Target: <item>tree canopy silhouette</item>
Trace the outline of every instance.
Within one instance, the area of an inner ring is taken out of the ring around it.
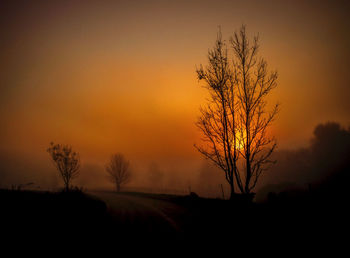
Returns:
[[[346,184],[349,182],[350,168],[350,128],[344,128],[339,123],[333,122],[328,122],[316,125],[309,146],[301,148],[289,150],[280,150],[273,153],[273,158],[279,161],[268,171],[268,175],[261,180],[261,185],[266,185],[259,190],[259,199],[264,199],[268,192],[274,191],[277,192],[285,191],[289,188],[297,188],[302,189],[309,188],[313,189],[319,187],[328,187],[327,192],[328,197],[337,193],[341,193],[335,198],[340,198],[340,195],[345,194],[347,190]]]
[[[235,195],[235,187],[240,193],[249,194],[254,189],[262,172],[266,170],[271,162],[270,157],[276,146],[275,140],[267,135],[267,130],[279,110],[276,104],[271,111],[267,110],[267,97],[271,90],[277,86],[277,72],[268,73],[266,60],[257,56],[259,45],[258,37],[254,37],[252,42],[248,41],[245,26],[242,26],[239,31],[234,33],[230,40],[233,55],[229,56],[227,46],[219,30],[214,48],[208,51],[208,65],[204,67],[202,65],[196,70],[198,79],[205,82],[205,88],[209,90],[210,97],[206,106],[200,109],[201,115],[196,124],[202,133],[204,144],[200,146],[195,145],[198,151],[224,171],[226,179],[230,186],[232,200]],[[245,162],[242,168],[238,166],[239,159]]]
[[[116,154],[112,155],[107,165],[106,166],[106,170],[108,174],[108,176],[111,182],[114,183],[116,188],[117,192],[120,192],[121,186],[129,182],[131,178],[131,173],[129,167],[130,163],[125,158],[122,154]]]
[[[238,176],[237,162],[238,158],[237,139],[237,124],[236,119],[237,101],[235,100],[236,90],[236,86],[234,82],[233,72],[229,62],[228,51],[225,43],[222,39],[221,31],[219,31],[214,48],[208,52],[208,64],[205,68],[201,65],[197,72],[198,79],[204,81],[206,89],[208,89],[210,95],[210,99],[206,106],[200,109],[201,115],[196,124],[198,128],[202,131],[205,146],[195,146],[205,157],[213,162],[224,171],[225,177],[229,184],[231,189],[231,199],[234,194],[235,180]]]
[[[267,96],[277,85],[276,81],[278,76],[276,71],[268,72],[267,63],[263,58],[258,57],[259,43],[259,36],[254,36],[252,43],[248,40],[245,26],[242,26],[239,31],[234,33],[230,40],[233,51],[233,62],[234,82],[236,86],[239,111],[237,132],[238,130],[238,138],[240,149],[240,155],[245,161],[245,165],[243,175],[237,174],[236,182],[239,188],[242,193],[249,194],[255,187],[261,174],[274,162],[269,158],[277,146],[274,138],[267,135],[267,130],[275,118],[279,108],[279,104],[275,104],[269,112],[267,109]]]
[[[68,191],[70,188],[72,179],[76,178],[79,174],[80,162],[80,158],[78,153],[73,151],[71,146],[67,145],[55,144],[51,141],[50,146],[47,150],[55,166],[59,172],[61,177],[63,180],[65,186],[65,190]]]

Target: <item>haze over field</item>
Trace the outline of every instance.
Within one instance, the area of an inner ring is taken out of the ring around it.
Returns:
[[[345,1],[127,1],[74,1],[0,1],[0,28],[3,36],[0,45],[0,174],[0,187],[9,187],[13,184],[33,182],[40,187],[57,187],[61,183],[46,151],[50,142],[69,144],[80,153],[82,163],[81,176],[75,183],[87,187],[113,187],[107,180],[104,166],[112,153],[121,152],[130,160],[134,178],[129,186],[161,188],[188,191],[189,186],[196,190],[205,174],[213,184],[204,192],[217,196],[220,192],[218,185],[225,182],[223,176],[218,178],[212,175],[200,155],[192,145],[200,141],[200,133],[194,124],[199,114],[199,109],[208,95],[196,78],[196,66],[206,62],[208,48],[213,46],[219,25],[226,39],[242,24],[246,24],[249,35],[259,33],[261,37],[260,54],[265,57],[271,69],[277,69],[279,75],[277,87],[269,99],[282,103],[281,110],[270,132],[278,139],[278,150],[288,150],[293,153],[303,147],[308,148],[316,126],[327,121],[336,121],[347,128],[350,124],[350,82],[348,70],[350,64],[349,3]],[[165,175],[156,186],[149,184],[148,172],[153,162]],[[291,179],[283,173],[278,176],[278,182]],[[267,173],[265,182],[274,183]]]

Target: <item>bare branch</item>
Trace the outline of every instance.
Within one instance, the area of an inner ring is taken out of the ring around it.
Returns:
[[[51,141],[50,146],[47,150],[55,166],[59,172],[62,179],[63,179],[66,191],[70,189],[72,179],[76,178],[79,174],[80,163],[80,159],[79,154],[73,151],[71,146],[66,145],[55,144]]]
[[[266,110],[267,101],[266,97],[277,85],[277,72],[268,73],[266,61],[262,58],[258,59],[257,55],[259,47],[259,40],[258,36],[254,37],[252,45],[247,38],[245,26],[242,26],[239,32],[235,32],[230,41],[234,53],[233,62],[232,60],[237,90],[237,97],[239,101],[238,130],[242,146],[240,152],[241,156],[245,161],[245,166],[244,177],[245,179],[243,192],[248,194],[256,185],[259,178],[266,169],[269,164],[273,163],[269,158],[276,147],[275,140],[267,136],[267,129],[271,124],[278,112],[279,107],[277,104],[270,112]]]
[[[131,174],[129,168],[130,163],[126,160],[122,154],[115,154],[113,155],[112,155],[107,165],[106,164],[106,169],[109,178],[112,183],[115,184],[116,189],[119,193],[121,186],[129,182],[131,178]]]

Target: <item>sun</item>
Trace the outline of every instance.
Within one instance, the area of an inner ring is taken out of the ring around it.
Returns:
[[[244,149],[244,145],[245,133],[242,134],[244,135],[240,135],[236,136],[236,142],[232,143],[235,145],[235,149],[237,150],[241,150]]]

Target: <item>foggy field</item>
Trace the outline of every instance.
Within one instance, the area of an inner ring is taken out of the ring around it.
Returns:
[[[249,258],[259,242],[273,250],[281,243],[288,245],[278,256],[283,257],[302,243],[317,241],[319,250],[331,241],[348,240],[349,229],[350,135],[350,18],[350,1],[336,0],[307,1],[211,0],[166,1],[162,0],[111,0],[90,1],[0,0],[0,29],[2,33],[0,47],[0,234],[17,246],[10,251],[11,257],[19,250],[26,250],[21,243],[34,242],[28,246],[39,252],[47,241],[54,246],[45,258],[62,249],[70,257],[70,247],[82,242],[81,250],[89,251],[100,242],[99,251],[112,248],[110,255],[121,256],[120,250],[130,245],[128,256],[135,250],[146,251],[138,244],[146,242],[152,253],[165,242],[173,246],[161,255],[167,257],[184,244],[200,243],[198,251],[214,246],[216,250],[225,250],[228,256],[239,257],[239,249]],[[177,256],[191,256],[184,252]]]

